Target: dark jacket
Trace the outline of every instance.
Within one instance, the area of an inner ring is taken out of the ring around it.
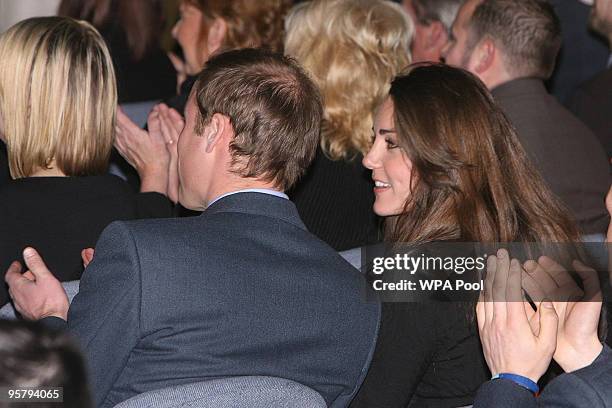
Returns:
[[[380,315],[380,304],[364,302],[363,277],[330,248],[307,231],[291,201],[266,194],[242,192],[215,201],[200,217],[114,223],[105,230],[97,244],[95,258],[81,279],[80,290],[69,310],[68,325],[71,332],[80,340],[89,364],[96,407],[110,407],[141,392],[216,378],[243,375],[262,375],[291,379],[319,392],[330,407],[345,407],[363,382],[374,348]]]
[[[601,145],[593,133],[579,120],[547,93],[541,80],[524,78],[505,83],[493,89],[492,94],[516,129],[518,137],[526,151],[550,188],[570,209],[584,234],[605,233],[609,219],[604,203],[605,197],[610,185],[610,180],[606,156]]]
[[[473,408],[520,408],[607,408],[612,407],[612,352],[608,346],[604,346],[603,351],[591,365],[567,374],[562,374],[549,383],[538,398],[524,388],[509,380],[494,380],[486,383],[479,389]]]
[[[580,85],[570,101],[569,106],[573,113],[585,123],[596,135],[606,150],[608,158],[612,159],[612,68],[609,68],[593,78]]]

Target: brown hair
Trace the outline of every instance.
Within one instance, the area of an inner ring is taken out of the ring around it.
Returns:
[[[58,15],[71,17],[88,21],[101,31],[106,25],[116,20],[121,28],[125,33],[128,45],[134,60],[139,61],[151,50],[159,45],[161,31],[163,27],[163,18],[160,0],[62,0],[59,7]]]
[[[484,0],[475,10],[470,22],[470,43],[474,45],[486,36],[494,40],[503,51],[506,69],[516,77],[534,77],[546,79],[552,74],[554,68],[557,55],[561,46],[561,26],[552,6],[547,0]]]
[[[229,117],[236,136],[230,145],[234,172],[242,177],[257,177],[276,184],[281,189],[288,190],[306,170],[313,158],[318,144],[322,111],[321,99],[316,86],[294,60],[277,53],[262,49],[242,49],[222,53],[209,59],[199,77],[194,90],[200,114],[195,128],[196,134],[200,134],[215,112]]]
[[[227,25],[227,32],[224,41],[223,49],[232,49],[253,47],[255,48],[264,47],[276,52],[282,52],[284,35],[284,18],[292,4],[292,0],[182,0],[188,4],[193,5],[203,13],[203,17],[212,20],[219,18],[223,19]],[[202,21],[202,27],[206,27],[206,22]]]
[[[391,85],[390,96],[394,104],[394,125],[398,135],[398,142],[412,162],[413,189],[403,214],[392,218],[388,235],[392,241],[421,243],[446,240],[489,242],[577,242],[579,237],[577,229],[568,211],[550,190],[530,162],[511,125],[486,88],[475,76],[464,70],[438,64],[418,64],[411,67],[408,72],[394,79]]]

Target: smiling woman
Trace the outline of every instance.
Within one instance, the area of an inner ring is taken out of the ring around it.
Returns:
[[[394,249],[403,243],[422,248],[431,243],[562,242],[578,242],[577,229],[567,212],[531,165],[510,124],[485,87],[476,77],[466,71],[439,64],[416,64],[392,81],[388,97],[378,110],[374,123],[374,143],[362,162],[372,170],[376,185],[374,211],[386,219],[385,241]],[[472,404],[477,389],[487,376],[473,315],[475,303],[445,301],[441,302],[384,303],[379,338],[370,369],[352,407],[463,406]],[[426,268],[414,272],[420,276],[427,276]]]

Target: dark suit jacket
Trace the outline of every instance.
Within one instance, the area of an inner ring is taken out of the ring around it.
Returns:
[[[612,352],[608,346],[604,346],[603,351],[592,364],[582,369],[562,375],[554,379],[544,390],[539,398],[535,398],[529,391],[509,380],[495,380],[487,382],[480,388],[473,406],[475,408],[509,408],[513,407],[522,408],[540,407],[561,408],[607,408],[612,407]]]
[[[380,303],[365,303],[363,277],[330,248],[307,231],[298,216],[295,206],[288,200],[262,193],[239,193],[218,200],[199,217],[114,223],[105,230],[97,244],[95,258],[82,277],[80,289],[69,310],[68,325],[71,332],[80,340],[89,363],[96,406],[109,407],[139,393],[174,385],[185,384],[213,378],[249,375],[261,375],[287,378],[311,387],[322,395],[330,407],[343,407],[349,403],[365,376],[375,345],[380,316]]]
[[[580,85],[569,104],[570,109],[592,130],[599,139],[607,152],[608,158],[612,158],[612,68],[608,68],[590,80]]]
[[[584,234],[605,233],[609,219],[604,203],[605,197],[610,185],[610,180],[606,156],[600,143],[591,131],[579,120],[547,93],[542,82],[537,79],[524,78],[511,81],[494,88],[492,94],[507,115],[516,130],[521,143],[552,190],[570,209]]]

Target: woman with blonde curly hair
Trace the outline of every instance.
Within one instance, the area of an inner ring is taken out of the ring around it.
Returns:
[[[388,92],[390,80],[411,60],[409,51],[414,29],[411,21],[398,5],[382,0],[316,0],[297,5],[288,16],[285,52],[299,61],[311,75],[321,91],[324,101],[324,117],[320,147],[314,162],[304,178],[290,194],[309,230],[339,251],[378,241],[378,220],[372,211],[373,197],[371,177],[361,164],[362,155],[369,149],[372,135],[372,114]]]

